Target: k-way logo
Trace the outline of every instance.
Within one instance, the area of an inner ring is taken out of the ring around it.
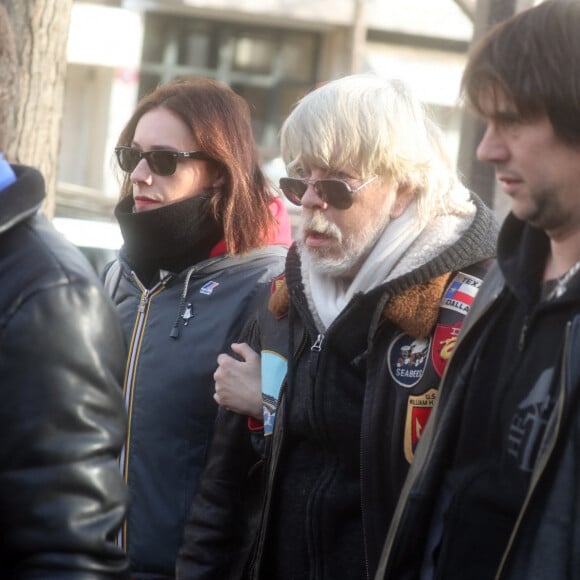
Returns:
[[[201,287],[200,292],[202,294],[207,295],[211,295],[216,287],[219,286],[219,283],[214,281],[209,281]]]
[[[465,315],[468,313],[471,306],[481,284],[481,279],[459,272],[448,287],[441,301],[441,307],[458,312]]]

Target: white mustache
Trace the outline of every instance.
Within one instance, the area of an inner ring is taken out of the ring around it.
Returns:
[[[328,221],[321,212],[312,212],[307,216],[307,210],[303,210],[302,215],[301,228],[302,232],[309,231],[336,238],[338,241],[342,241],[342,233],[336,225]]]

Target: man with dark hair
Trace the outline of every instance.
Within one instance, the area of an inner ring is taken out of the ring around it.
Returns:
[[[580,454],[580,420],[577,412],[580,394],[580,74],[580,2],[567,0],[548,0],[494,27],[479,43],[469,57],[462,84],[468,102],[488,125],[477,151],[478,159],[494,164],[497,178],[513,206],[500,231],[497,263],[485,279],[465,323],[428,426],[419,445],[388,534],[377,578],[402,579],[580,579]]]
[[[87,580],[128,578],[126,555],[112,541],[125,515],[127,496],[116,459],[125,436],[126,422],[120,386],[123,378],[126,351],[119,320],[99,281],[81,253],[58,234],[39,209],[45,195],[43,177],[34,168],[9,164],[0,153],[0,381],[2,392],[0,412],[0,509],[3,531],[0,540],[0,577],[4,579],[27,578]],[[0,4],[0,152],[10,139],[16,88],[16,51],[6,9]]]

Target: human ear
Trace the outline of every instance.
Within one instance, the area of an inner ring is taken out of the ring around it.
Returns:
[[[212,187],[215,188],[221,187],[226,183],[226,179],[225,175],[221,173],[217,173],[212,183]]]
[[[391,220],[396,219],[402,215],[412,200],[414,195],[414,189],[411,185],[407,184],[401,184],[397,189],[395,201],[391,209],[390,216]]]

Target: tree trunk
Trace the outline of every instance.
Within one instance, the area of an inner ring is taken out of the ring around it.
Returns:
[[[65,78],[67,63],[66,52],[72,0],[0,0],[6,7],[10,16],[16,40],[19,63],[18,103],[15,109],[14,133],[5,153],[9,161],[35,166],[42,172],[46,180],[47,198],[43,209],[51,218],[54,213],[57,171]]]
[[[488,206],[494,209],[498,218],[503,219],[509,210],[509,198],[496,191],[495,171],[492,164],[478,161],[476,154],[477,148],[485,132],[485,124],[467,111],[463,113],[458,162],[458,168],[464,182],[467,187],[478,194]],[[472,44],[476,43],[491,26],[512,16],[516,13],[533,5],[534,0],[478,0],[476,6]]]
[[[351,28],[351,64],[350,71],[352,75],[363,71],[363,66],[365,47],[367,32],[367,0],[354,0],[353,11],[353,20]]]

